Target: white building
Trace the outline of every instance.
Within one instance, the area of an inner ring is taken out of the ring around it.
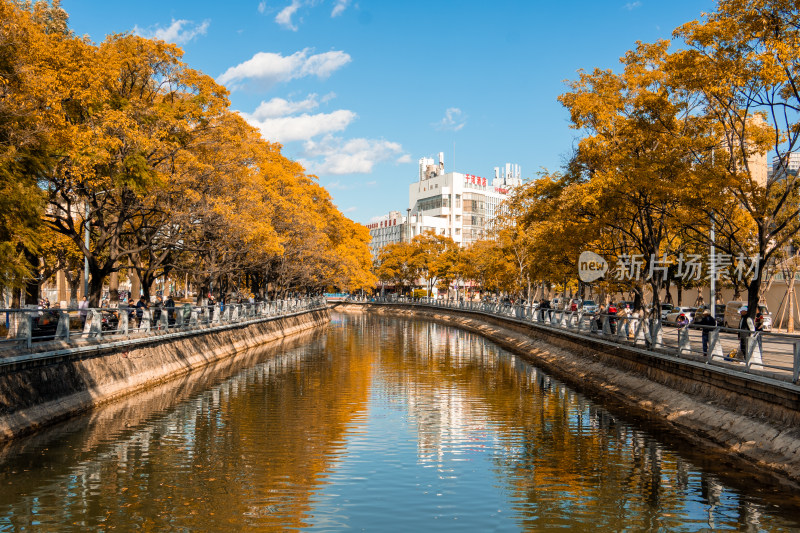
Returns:
[[[408,217],[397,211],[393,211],[367,226],[372,237],[370,247],[374,259],[383,246],[393,243],[411,240],[414,236],[432,231],[436,234],[450,237],[462,247],[487,236],[493,219],[499,214],[500,205],[507,197],[512,188],[521,183],[520,165],[507,164],[503,167],[494,167],[494,178],[490,180],[476,175],[451,172],[445,174],[443,153],[439,153],[438,165],[432,158],[420,158],[418,180],[409,186],[409,202]]]
[[[445,221],[436,217],[419,217],[415,215],[408,219],[398,211],[392,211],[387,215],[383,216],[377,221],[367,224],[372,238],[369,245],[373,259],[377,258],[381,249],[389,244],[410,241],[414,236],[432,231],[441,235],[446,233]]]
[[[788,174],[796,176],[800,167],[800,153],[788,153],[784,158],[784,167],[781,166],[782,159],[778,156],[773,156],[772,166],[769,170],[769,177],[772,178],[773,176],[778,177]]]
[[[512,188],[521,183],[520,169],[518,165],[506,164],[503,173],[499,167],[495,167],[495,177],[490,180],[484,177],[456,172],[445,173],[444,166],[443,153],[439,153],[439,164],[435,166],[431,158],[423,158],[419,160],[419,180],[409,186],[409,207],[411,214],[439,218],[444,222],[444,234],[463,246],[468,245],[477,240],[486,237],[493,219],[499,214],[498,210],[500,205],[507,197]]]

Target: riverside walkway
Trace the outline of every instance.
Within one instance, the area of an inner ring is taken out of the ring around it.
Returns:
[[[201,306],[188,303],[171,307],[143,309],[139,317],[135,307],[99,308],[0,309],[5,316],[7,335],[0,340],[0,368],[9,367],[21,362],[95,350],[98,346],[118,348],[135,346],[158,338],[173,339],[202,332],[209,333],[247,325],[268,319],[284,317],[327,306],[324,297],[285,299],[263,302],[222,305],[218,304]]]

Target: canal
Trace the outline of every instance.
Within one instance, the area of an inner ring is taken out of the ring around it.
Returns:
[[[680,440],[645,421],[627,418],[622,408],[602,406],[479,336],[440,324],[414,319],[334,313],[332,323],[325,329],[230,360],[0,448],[0,531],[134,530],[225,531],[243,530],[498,531],[544,530],[671,531],[723,530],[784,531],[800,528],[800,498],[793,491],[726,464],[714,455],[682,445]]]

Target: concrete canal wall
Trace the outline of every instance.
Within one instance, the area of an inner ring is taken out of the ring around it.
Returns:
[[[586,394],[621,408],[631,415],[646,419],[655,429],[662,428],[678,434],[689,442],[702,446],[722,462],[735,468],[745,461],[794,482],[800,482],[800,386],[758,376],[743,374],[693,361],[684,360],[579,336],[479,313],[394,304],[341,304],[334,307],[336,311],[374,313],[424,317],[481,334]]]
[[[123,343],[100,344],[79,350],[54,352],[52,356],[41,354],[9,364],[0,364],[0,441],[30,433],[41,427],[72,417],[95,406],[173,379],[242,351],[325,324],[330,320],[328,309],[317,309],[277,318],[267,318],[241,325],[233,325],[212,331],[195,330],[159,337],[131,339]]]

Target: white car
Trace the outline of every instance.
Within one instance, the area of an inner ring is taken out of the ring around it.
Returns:
[[[593,300],[583,300],[581,307],[585,314],[594,314],[598,312],[599,307],[597,303]]]
[[[682,314],[686,316],[690,323],[693,322],[694,316],[694,312],[698,309],[694,307],[682,307],[674,307],[670,312],[665,315],[664,322],[668,324],[676,325],[678,317]]]

